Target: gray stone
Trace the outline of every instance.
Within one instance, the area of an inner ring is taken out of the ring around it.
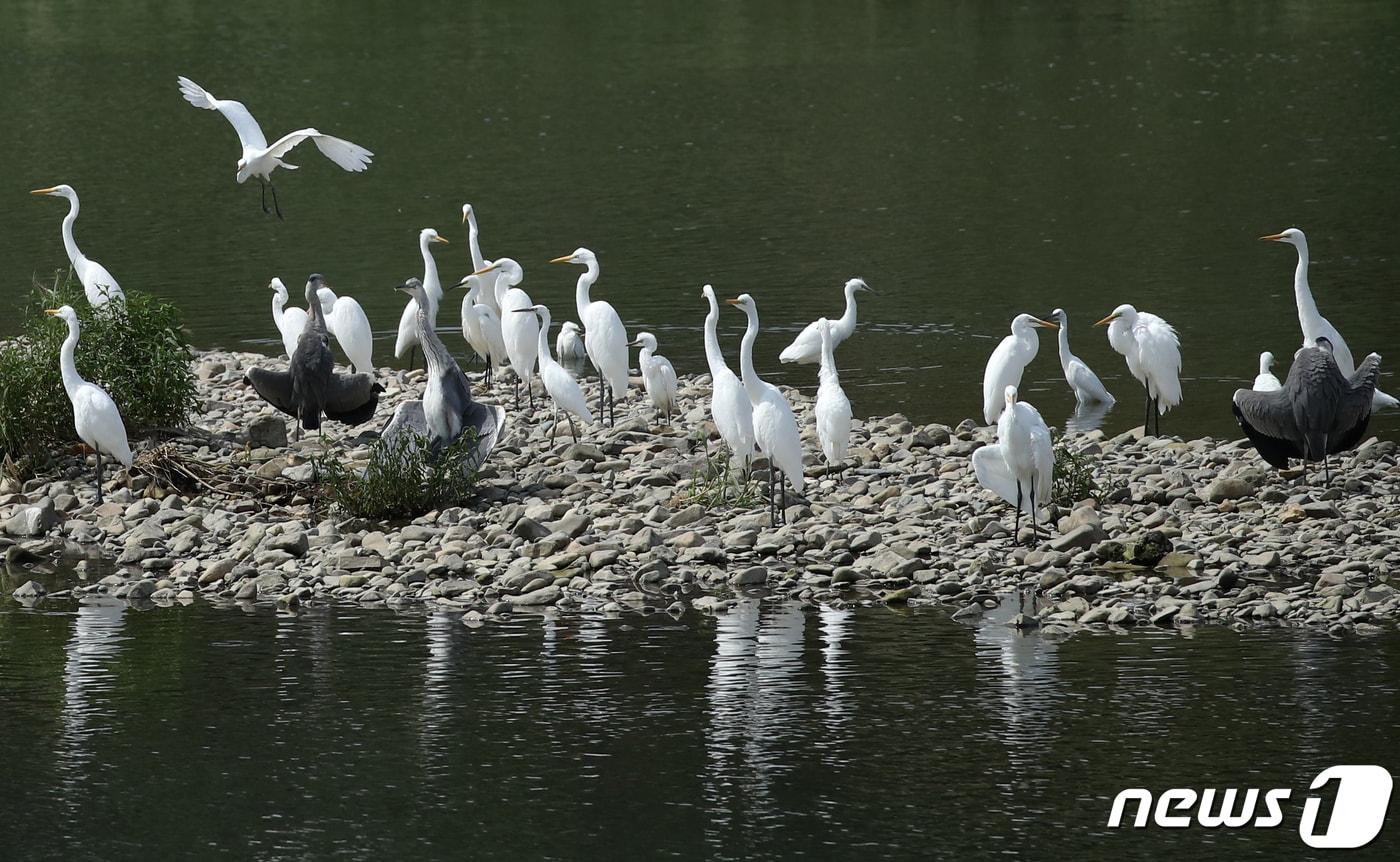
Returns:
[[[734,575],[731,580],[731,584],[738,586],[760,586],[765,584],[767,580],[767,571],[765,567],[761,566],[752,566]]]
[[[305,533],[300,530],[275,536],[265,540],[264,549],[285,552],[296,558],[302,558],[309,549],[309,541]]]
[[[285,420],[279,416],[265,415],[256,418],[248,425],[247,438],[252,445],[275,449],[281,449],[287,446],[288,440]]]
[[[1049,548],[1054,551],[1062,552],[1074,549],[1086,549],[1092,547],[1101,537],[1102,532],[1100,528],[1093,524],[1084,523],[1066,533],[1056,537],[1049,542]]]
[[[1237,477],[1222,477],[1210,482],[1202,492],[1202,499],[1211,503],[1219,503],[1229,500],[1253,497],[1257,493],[1254,485],[1245,479]]]
[[[43,585],[33,580],[29,580],[14,590],[12,594],[15,599],[32,599],[44,596],[47,592]]]
[[[46,534],[58,522],[53,499],[46,496],[41,498],[33,505],[21,508],[7,519],[4,526],[5,532],[12,536],[23,537],[33,537]]]

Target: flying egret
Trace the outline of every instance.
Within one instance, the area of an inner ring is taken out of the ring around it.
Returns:
[[[646,393],[658,412],[664,412],[667,425],[669,425],[671,412],[676,409],[678,386],[676,372],[668,359],[656,353],[658,341],[651,332],[639,332],[635,340],[629,346],[640,348],[638,364],[643,380]]]
[[[1013,541],[1019,541],[1019,520],[1022,512],[1028,511],[1032,521],[1032,545],[1038,539],[1037,512],[1039,505],[1049,500],[1052,491],[1054,458],[1050,432],[1039,412],[1029,403],[1019,400],[1017,387],[1009,385],[1004,388],[1004,408],[997,422],[997,443],[985,446],[973,452],[972,466],[979,483],[1015,507],[1015,524],[1013,530]]]
[[[741,343],[740,359],[743,384],[753,409],[753,425],[757,447],[770,460],[769,483],[770,526],[786,520],[786,488],[782,481],[785,474],[799,494],[804,486],[800,433],[790,404],[777,387],[759,378],[753,366],[753,349],[759,326],[756,302],[746,293],[725,302],[743,310],[747,318],[747,327]]]
[[[437,266],[430,249],[431,243],[448,243],[448,239],[441,237],[433,228],[425,228],[420,231],[419,245],[424,265],[424,275],[421,281],[424,291],[435,303],[440,304],[443,297],[443,291],[439,277]],[[401,359],[419,344],[417,330],[417,315],[418,307],[415,300],[410,299],[402,313],[398,328],[394,352],[395,357]],[[410,356],[409,366],[412,370],[413,361]]]
[[[295,306],[286,307],[289,300],[288,291],[280,278],[274,277],[267,287],[273,290],[272,316],[281,338],[286,355],[289,359],[295,351],[299,339],[306,325],[307,315],[305,310]]]
[[[593,252],[585,248],[578,248],[572,254],[553,259],[549,263],[582,265],[587,267],[576,282],[576,304],[579,320],[584,332],[584,342],[586,353],[599,375],[599,413],[611,425],[614,399],[625,397],[629,383],[628,338],[621,318],[609,302],[590,300],[590,289],[599,277],[599,264]]]
[[[109,301],[124,302],[124,294],[117,281],[103,265],[84,256],[78,247],[73,235],[73,225],[79,213],[79,201],[76,191],[69,185],[61,184],[53,187],[34,190],[30,194],[63,197],[69,201],[69,211],[62,223],[63,242],[73,270],[82,284],[88,302],[95,308],[106,305]]]
[[[372,361],[373,332],[363,308],[356,300],[348,296],[339,296],[329,287],[323,286],[318,289],[318,297],[329,332],[336,340],[354,371],[358,373],[372,373],[374,369]]]
[[[497,298],[496,281],[500,274],[498,270],[487,270],[492,261],[485,259],[480,249],[478,227],[474,208],[469,202],[462,205],[462,221],[468,225],[468,242],[474,273],[486,272],[478,277],[481,285],[477,301],[486,303],[498,317],[501,312]]]
[[[1028,314],[1018,314],[1011,323],[1011,334],[1003,338],[988,360],[983,379],[984,419],[989,424],[995,423],[1003,410],[1005,402],[1003,394],[1007,385],[1019,386],[1025,368],[1037,355],[1039,346],[1038,335],[1034,330],[1038,327],[1056,329],[1059,325]]]
[[[1233,397],[1233,413],[1263,459],[1278,469],[1286,468],[1290,457],[1301,459],[1305,469],[1308,461],[1323,461],[1325,481],[1330,482],[1329,456],[1355,447],[1364,436],[1373,408],[1373,398],[1380,371],[1380,355],[1371,353],[1353,375],[1344,375],[1335,359],[1332,345],[1325,336],[1315,340],[1316,346],[1300,350],[1295,357],[1283,388],[1273,391],[1237,390]]]
[[[833,327],[825,317],[817,320],[822,341],[822,350],[819,374],[819,384],[814,411],[818,437],[830,471],[839,470],[847,457],[852,419],[851,403],[840,385],[839,376],[834,357],[834,342]]]
[[[1182,402],[1182,392],[1179,377],[1181,362],[1180,346],[1176,332],[1163,318],[1148,312],[1139,312],[1130,304],[1123,304],[1094,325],[1108,325],[1108,338],[1112,347],[1124,357],[1131,374],[1144,385],[1146,396],[1144,434],[1155,403],[1157,410],[1154,433],[1160,433],[1160,415]]]
[[[1261,237],[1261,240],[1287,243],[1295,247],[1297,254],[1294,282],[1295,301],[1302,334],[1304,348],[1312,348],[1318,338],[1326,338],[1332,346],[1332,355],[1342,374],[1349,377],[1356,370],[1353,355],[1342,336],[1330,322],[1320,314],[1310,288],[1308,279],[1309,251],[1305,234],[1297,228],[1290,228],[1280,233]],[[1383,409],[1400,405],[1400,401],[1376,388],[1373,398],[1375,409]]]
[[[705,351],[712,382],[710,410],[717,430],[733,456],[739,459],[743,470],[747,470],[753,456],[755,441],[753,422],[753,406],[742,383],[727,365],[720,347],[717,334],[718,306],[712,285],[706,283],[700,292],[710,305],[704,326]]]
[[[75,350],[79,337],[79,321],[73,307],[65,305],[58,309],[47,309],[44,314],[58,318],[67,323],[68,334],[62,345],[60,353],[60,367],[63,386],[72,405],[75,429],[80,439],[96,453],[95,477],[98,503],[102,503],[102,457],[104,452],[128,467],[132,464],[132,454],[121,415],[110,395],[102,388],[85,380],[78,374],[75,363]]]
[[[262,192],[261,205],[264,212],[269,212],[266,202],[267,189],[272,189],[273,209],[278,217],[282,218],[275,188],[271,180],[271,173],[278,167],[295,170],[297,166],[285,163],[280,159],[304,140],[312,140],[321,153],[344,170],[354,172],[364,171],[371,162],[372,152],[348,141],[322,133],[314,128],[306,128],[288,133],[269,146],[259,125],[242,103],[232,100],[219,100],[187,77],[177,78],[182,96],[195,107],[219,111],[232,125],[240,139],[241,155],[237,163],[236,181],[241,185],[250,177],[258,177]]]
[[[1271,370],[1276,358],[1271,352],[1265,351],[1259,355],[1259,371],[1252,385],[1252,390],[1258,392],[1268,392],[1282,389],[1283,385]]]
[[[1066,312],[1062,309],[1056,308],[1051,316],[1058,326],[1059,357],[1066,380],[1074,393],[1078,404],[1100,403],[1111,405],[1116,401],[1098,377],[1084,361],[1070,352],[1067,331],[1068,320]]]
[[[587,360],[587,355],[583,341],[581,328],[574,321],[566,320],[561,325],[561,329],[555,343],[555,350],[558,355],[560,364],[580,369]]]
[[[810,364],[819,362],[821,358],[822,344],[817,322],[813,322],[803,329],[795,339],[780,354],[780,361],[784,363],[797,363]],[[852,278],[846,282],[844,288],[845,310],[841,318],[831,323],[833,346],[838,345],[853,334],[857,321],[857,312],[855,294],[859,291],[874,292],[861,278]]]
[[[570,425],[572,437],[577,441],[578,435],[573,416],[577,416],[587,424],[593,423],[593,416],[587,405],[587,400],[579,383],[549,353],[548,334],[551,323],[550,312],[546,306],[537,304],[526,308],[513,309],[512,314],[533,314],[538,316],[537,331],[537,358],[540,376],[554,409],[554,418],[551,425],[550,446],[554,445],[557,428],[557,413],[560,408],[564,411]]]
[[[481,328],[481,319],[476,309],[480,296],[481,283],[479,277],[469,276],[463,281],[468,285],[468,289],[462,300],[461,309],[461,329],[464,339],[475,355],[485,364],[484,381],[488,386],[491,380],[492,370],[490,359],[490,343]]]
[[[531,309],[535,304],[526,291],[518,287],[523,278],[523,270],[514,259],[505,257],[488,264],[485,270],[472,275],[496,274],[495,285],[497,293],[497,305],[501,310],[501,328],[505,349],[510,365],[516,376],[515,403],[519,410],[519,383],[524,382],[532,411],[534,409],[533,380],[538,353],[536,344],[539,332],[539,318],[535,315],[518,315],[513,312],[522,309]],[[465,280],[456,286],[461,288]]]

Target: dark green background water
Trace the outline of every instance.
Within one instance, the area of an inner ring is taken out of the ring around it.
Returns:
[[[756,295],[768,333],[759,343],[760,369],[790,383],[814,384],[811,369],[777,371],[776,355],[798,325],[840,311],[839,285],[859,273],[882,293],[865,306],[862,332],[839,356],[857,411],[953,422],[978,413],[984,361],[1016,312],[1070,311],[1074,346],[1125,402],[1107,423],[1115,431],[1138,422],[1137,391],[1093,322],[1124,300],[1167,316],[1183,333],[1187,403],[1163,427],[1191,435],[1235,433],[1228,394],[1253,376],[1261,349],[1288,357],[1300,341],[1291,295],[1292,251],[1254,238],[1296,224],[1310,233],[1318,301],[1358,354],[1395,351],[1400,117],[1400,6],[1387,2],[848,3],[236,3],[87,4],[6,0],[0,4],[0,276],[8,309],[35,274],[62,264],[62,202],[25,196],[27,189],[68,181],[83,195],[78,242],[126,285],[177,298],[200,345],[273,346],[267,280],[277,274],[293,285],[315,270],[360,299],[381,334],[376,359],[387,362],[402,300],[389,286],[420,269],[416,230],[435,225],[455,242],[438,250],[446,278],[469,268],[458,207],[468,199],[479,208],[486,255],[519,258],[534,298],[571,317],[574,270],[542,263],[585,244],[602,258],[598,296],[614,301],[631,329],[653,328],[680,371],[702,371],[700,284]],[[178,96],[175,75],[187,74],[219,96],[244,100],[271,136],[309,124],[364,144],[378,154],[368,174],[345,175],[313,151],[297,152],[300,174],[278,174],[287,221],[262,216],[255,185],[235,185],[236,137],[220,115],[193,109]],[[1028,375],[1034,400],[1054,423],[1070,410],[1049,339]],[[731,357],[742,318],[727,314]],[[1377,430],[1394,432],[1400,419],[1384,416]]]

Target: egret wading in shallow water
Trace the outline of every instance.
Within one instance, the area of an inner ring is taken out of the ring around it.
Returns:
[[[822,342],[822,355],[819,373],[819,385],[814,410],[818,437],[830,471],[839,471],[847,456],[852,418],[851,404],[840,384],[834,357],[834,340],[829,322],[824,317],[818,321]]]
[[[810,364],[819,362],[821,357],[822,344],[817,322],[813,322],[803,329],[795,339],[780,354],[780,361],[784,363],[795,363]],[[874,292],[861,278],[852,278],[846,282],[844,288],[845,310],[841,318],[831,323],[833,346],[838,345],[853,334],[857,321],[857,311],[855,295],[858,291]]]
[[[550,447],[554,445],[557,429],[557,412],[562,408],[569,422],[572,436],[576,441],[579,436],[573,417],[577,416],[588,425],[594,421],[582,389],[572,375],[554,360],[549,351],[548,334],[551,323],[550,313],[546,306],[537,304],[527,308],[513,310],[514,314],[534,314],[538,316],[537,335],[537,355],[540,377],[554,407],[550,438]]]
[[[1266,351],[1259,354],[1259,370],[1252,385],[1252,390],[1258,392],[1265,392],[1276,391],[1284,387],[1271,369],[1276,359],[1271,352]]]
[[[295,171],[298,167],[284,162],[280,159],[303,141],[312,140],[322,154],[347,172],[362,172],[370,165],[373,153],[351,142],[319,132],[314,128],[306,128],[288,133],[269,145],[260,126],[243,104],[233,100],[220,100],[188,78],[182,76],[177,79],[181,93],[187,102],[199,108],[219,111],[230,123],[238,135],[241,147],[241,155],[237,163],[236,181],[241,184],[251,177],[258,177],[262,193],[261,205],[264,213],[275,211],[278,218],[282,218],[276,190],[270,175],[278,167]],[[269,188],[272,192],[273,206],[269,211],[266,199]]]
[[[564,365],[579,368],[588,360],[582,337],[582,331],[577,323],[567,319],[561,325],[561,329],[555,343],[555,350],[558,355],[559,362]]]
[[[1312,349],[1319,338],[1326,338],[1332,346],[1332,355],[1341,373],[1349,378],[1356,369],[1353,355],[1345,340],[1332,324],[1320,313],[1311,291],[1308,279],[1309,257],[1308,243],[1305,234],[1297,228],[1290,228],[1280,233],[1259,237],[1264,241],[1282,242],[1294,246],[1297,254],[1294,282],[1295,303],[1303,339],[1303,347]],[[1400,405],[1397,399],[1377,389],[1373,395],[1374,409],[1383,409]]]
[[[331,288],[323,286],[318,291],[318,297],[329,332],[336,340],[354,371],[360,373],[372,373],[374,369],[372,362],[373,333],[365,312],[356,300],[348,296],[338,296]]]
[[[676,409],[678,386],[676,373],[670,361],[657,353],[657,340],[651,332],[639,332],[635,341],[628,346],[640,347],[638,364],[643,380],[646,393],[658,412],[664,413],[666,424],[670,425],[671,412]]]
[[[295,352],[297,344],[306,325],[307,315],[305,310],[295,306],[286,307],[289,300],[288,291],[280,278],[274,277],[268,286],[273,292],[272,313],[274,322],[279,332],[286,356],[290,359],[291,355]]]
[[[448,240],[442,237],[433,228],[425,228],[420,231],[419,244],[424,266],[424,274],[421,280],[425,294],[431,298],[435,304],[440,304],[443,296],[443,292],[436,263],[431,252],[431,243],[439,243],[448,244]],[[395,357],[401,359],[419,345],[417,322],[418,305],[415,300],[410,299],[402,313],[398,328],[394,352]],[[413,359],[410,355],[409,370],[413,368]]]
[[[1083,360],[1071,353],[1069,346],[1067,329],[1068,321],[1066,312],[1062,309],[1056,308],[1052,314],[1052,318],[1058,325],[1059,358],[1067,382],[1074,393],[1078,404],[1101,403],[1111,405],[1116,401],[1098,377]]]
[[[753,368],[753,348],[760,325],[755,300],[747,293],[725,301],[746,313],[747,325],[740,352],[742,380],[753,410],[753,426],[757,447],[769,460],[768,495],[771,525],[786,521],[786,488],[783,482],[785,474],[798,493],[802,492],[805,480],[803,470],[800,433],[790,404],[777,387],[761,379]]]
[[[1182,393],[1179,377],[1181,362],[1179,342],[1174,328],[1158,315],[1139,311],[1125,303],[1094,325],[1108,325],[1108,339],[1114,350],[1124,356],[1129,369],[1135,378],[1144,385],[1146,402],[1143,434],[1148,434],[1148,424],[1156,407],[1155,435],[1160,433],[1160,415],[1181,403]]]
[[[516,378],[515,393],[515,408],[520,408],[519,385],[524,382],[531,410],[534,409],[533,381],[538,354],[537,347],[539,320],[535,314],[521,315],[515,311],[532,309],[535,304],[526,291],[518,287],[523,278],[523,270],[515,260],[507,257],[498,259],[473,276],[494,274],[497,304],[501,311],[500,323],[505,351]]]
[[[132,462],[132,454],[121,415],[110,395],[102,388],[85,380],[78,374],[75,363],[75,351],[79,338],[79,321],[73,307],[65,305],[58,309],[47,309],[44,314],[62,319],[68,326],[68,334],[62,345],[60,353],[60,367],[63,385],[73,410],[75,429],[80,439],[96,453],[95,479],[98,503],[103,502],[102,481],[102,459],[104,452],[129,468]]]
[[[989,358],[983,377],[984,419],[989,425],[996,422],[1004,407],[1004,392],[1006,386],[1019,386],[1025,367],[1037,356],[1039,344],[1036,328],[1058,328],[1057,324],[1046,321],[1029,314],[1019,314],[1011,322],[1011,334],[1003,338]]]
[[[1296,356],[1282,388],[1274,391],[1238,390],[1233,395],[1233,413],[1262,458],[1277,469],[1287,468],[1289,457],[1303,460],[1305,482],[1307,461],[1323,462],[1325,481],[1330,482],[1329,456],[1355,448],[1364,435],[1373,409],[1373,398],[1380,371],[1380,356],[1372,352],[1352,375],[1342,374],[1329,340],[1324,337],[1316,340],[1316,346],[1300,350]]]
[[[71,186],[61,184],[53,187],[34,190],[30,194],[63,197],[69,201],[69,211],[62,223],[62,236],[66,252],[73,270],[83,287],[86,298],[91,306],[98,308],[112,301],[120,303],[124,301],[124,294],[117,281],[103,265],[86,257],[79,249],[73,236],[73,226],[79,213],[80,206],[77,194]]]
[[[585,269],[576,282],[576,306],[579,320],[584,332],[584,346],[590,361],[599,374],[599,415],[608,425],[613,424],[613,401],[626,395],[629,383],[628,338],[621,318],[609,302],[590,300],[590,290],[598,278],[600,270],[596,256],[587,248],[578,248],[572,254],[553,259],[549,263],[583,265]]]
[[[710,409],[717,431],[733,457],[738,459],[743,470],[747,471],[753,456],[755,441],[753,422],[753,407],[742,383],[727,365],[718,342],[717,329],[719,311],[712,285],[705,284],[700,294],[708,302],[709,308],[704,325],[705,352],[712,383]]]
[[[1048,427],[1035,407],[1020,400],[1016,386],[1008,385],[1004,391],[1004,409],[997,423],[997,442],[974,451],[971,463],[979,483],[1015,507],[1015,525],[1013,529],[1013,541],[1019,541],[1019,520],[1022,512],[1029,512],[1032,522],[1032,546],[1038,538],[1037,511],[1040,504],[1049,500],[1052,492],[1054,459],[1051,436]]]

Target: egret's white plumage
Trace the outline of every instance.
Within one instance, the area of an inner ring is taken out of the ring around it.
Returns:
[[[306,325],[307,315],[305,310],[295,306],[286,307],[289,300],[288,291],[280,278],[274,277],[268,285],[273,291],[272,315],[288,358],[295,352],[297,344]]]
[[[593,252],[585,248],[578,248],[574,253],[554,259],[549,262],[582,265],[586,268],[576,282],[576,307],[580,323],[584,332],[584,346],[590,361],[600,376],[600,405],[604,398],[603,388],[608,389],[607,407],[616,399],[626,396],[629,383],[628,338],[621,318],[609,302],[591,300],[590,290],[600,275],[599,264]]]
[[[780,354],[780,361],[784,363],[801,363],[808,364],[820,362],[822,344],[817,322],[813,322],[803,329],[799,334]],[[844,288],[845,310],[841,318],[831,323],[833,345],[838,345],[853,334],[857,321],[857,310],[855,296],[857,291],[874,292],[861,278],[852,278],[846,282]]]
[[[1019,529],[1019,517],[1024,512],[1031,514],[1034,533],[1038,507],[1050,501],[1053,481],[1054,454],[1050,432],[1039,412],[1030,404],[1019,400],[1017,387],[1009,385],[1004,390],[1003,400],[1004,408],[997,422],[997,443],[982,447],[973,453],[972,464],[975,476],[983,487],[997,494],[1016,509],[1017,533]]]
[[[671,413],[676,409],[678,389],[676,372],[668,359],[656,353],[658,341],[651,332],[640,332],[631,346],[640,347],[638,364],[644,383],[644,388],[649,398],[658,411],[664,413],[669,425]]]
[[[86,257],[79,249],[73,236],[73,226],[79,213],[80,206],[76,191],[69,185],[61,184],[53,187],[35,190],[30,194],[63,197],[69,201],[69,211],[62,223],[62,235],[65,248],[74,272],[83,286],[86,298],[92,307],[100,307],[111,301],[124,302],[124,294],[117,281],[103,265]]]
[[[372,361],[373,332],[363,308],[353,297],[339,296],[329,287],[319,287],[317,295],[326,321],[327,329],[340,346],[348,362],[356,373],[372,373],[374,369]]]
[[[564,410],[569,419],[574,438],[578,436],[572,417],[576,416],[591,425],[593,416],[587,405],[587,400],[578,381],[549,354],[548,335],[551,319],[549,310],[543,305],[534,305],[511,313],[521,316],[537,314],[537,358],[540,377],[555,408]],[[554,427],[551,431],[551,446],[554,439]]]
[[[532,386],[538,355],[537,348],[540,320],[536,314],[516,314],[520,310],[529,310],[536,306],[526,291],[518,287],[523,278],[523,270],[515,260],[505,257],[490,263],[485,270],[474,275],[496,274],[495,284],[497,305],[500,309],[500,322],[504,345],[509,363],[519,382],[523,382],[533,406],[533,391]],[[517,388],[516,400],[518,408],[519,396]]]
[[[481,283],[477,276],[469,276],[464,281],[468,288],[461,305],[461,329],[464,339],[475,355],[482,361],[487,363],[488,375],[490,370],[489,357],[490,344],[481,330],[480,318],[474,307],[479,303]]]
[[[740,356],[742,380],[753,409],[753,425],[756,445],[781,472],[774,478],[770,467],[770,479],[785,496],[781,483],[784,475],[790,480],[796,491],[801,492],[805,481],[803,470],[800,433],[790,404],[777,387],[761,379],[756,372],[753,363],[753,348],[760,325],[755,300],[746,293],[726,302],[743,310],[747,317],[747,328],[741,344]],[[772,520],[777,521],[783,507],[774,505],[769,509],[773,514]]]
[[[752,459],[755,445],[752,404],[740,380],[727,365],[719,345],[717,331],[719,309],[712,286],[706,283],[701,292],[709,305],[709,311],[705,319],[705,349],[712,382],[711,414],[721,438],[745,468]]]
[[[463,220],[468,226],[468,245],[473,264],[473,272],[477,274],[481,287],[478,293],[477,301],[486,303],[499,317],[500,309],[497,303],[498,292],[496,286],[496,281],[499,276],[499,270],[488,269],[493,262],[484,258],[480,248],[478,227],[474,208],[469,202],[462,205]]]
[[[1116,401],[1098,377],[1083,360],[1071,353],[1069,346],[1067,328],[1068,321],[1066,311],[1057,308],[1051,315],[1059,326],[1058,339],[1060,360],[1065,377],[1079,404],[1098,403],[1111,405]]]
[[[1182,391],[1179,378],[1181,363],[1180,346],[1175,329],[1162,318],[1149,312],[1139,312],[1132,305],[1123,304],[1094,325],[1108,325],[1108,338],[1112,347],[1124,357],[1130,371],[1146,388],[1148,417],[1155,402],[1159,428],[1160,416],[1182,401]],[[1148,422],[1145,417],[1144,432]]]
[[[1332,356],[1343,375],[1349,377],[1355,373],[1356,367],[1352,353],[1345,340],[1337,330],[1319,311],[1311,291],[1308,279],[1309,251],[1305,234],[1297,228],[1290,228],[1278,234],[1261,237],[1262,240],[1288,243],[1296,248],[1297,254],[1294,283],[1295,301],[1303,337],[1302,348],[1313,348],[1318,338],[1325,338],[1332,344]],[[1377,389],[1373,395],[1373,409],[1381,409],[1400,405],[1399,400]]]
[[[1007,386],[1019,386],[1025,367],[1037,356],[1039,344],[1036,328],[1057,328],[1057,324],[1046,321],[1029,314],[1018,314],[1011,323],[1011,334],[1003,338],[988,360],[983,379],[984,419],[989,424],[996,422],[1004,407],[1004,391]]]
[[[110,455],[127,467],[132,463],[132,454],[121,415],[110,395],[100,387],[83,379],[77,372],[75,361],[75,351],[79,338],[79,321],[73,308],[65,305],[58,309],[48,309],[45,313],[63,320],[67,324],[68,334],[62,345],[60,353],[60,366],[62,381],[73,410],[75,429],[80,439],[97,453],[96,472],[97,500],[102,501],[102,454]]]
[[[443,292],[436,263],[430,249],[431,243],[437,242],[447,244],[448,240],[438,235],[437,231],[431,228],[425,228],[420,231],[419,243],[424,266],[424,275],[421,280],[424,292],[439,306],[442,300]],[[418,306],[416,300],[410,298],[400,318],[394,350],[395,357],[401,359],[413,348],[419,345],[417,330],[417,314]]]
[[[555,350],[561,363],[580,364],[587,360],[587,355],[582,336],[582,331],[578,324],[570,320],[566,320],[562,323],[560,331],[555,343]]]
[[[1259,371],[1253,382],[1252,390],[1262,392],[1282,390],[1282,382],[1272,373],[1271,368],[1275,360],[1274,356],[1271,352],[1265,351],[1260,354],[1259,361]]]
[[[847,457],[852,419],[852,409],[848,398],[841,387],[834,357],[834,338],[831,325],[824,317],[818,323],[822,341],[822,350],[818,389],[814,411],[818,437],[829,468],[837,468]]]

